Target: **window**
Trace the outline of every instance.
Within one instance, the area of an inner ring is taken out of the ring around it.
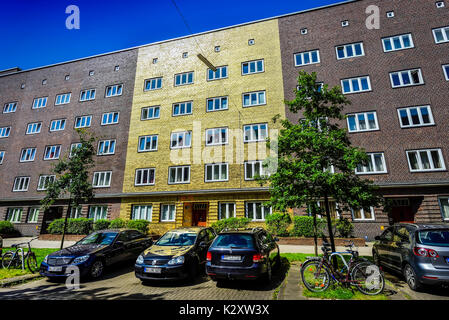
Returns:
[[[46,106],[48,98],[49,97],[40,97],[42,98],[38,98],[34,99],[32,108],[35,109],[47,107]]]
[[[374,207],[370,207],[370,209],[369,210],[365,210],[362,208],[357,210],[351,209],[352,215],[354,221],[359,221],[374,220],[375,215],[374,214]]]
[[[118,65],[114,67],[114,71],[119,71],[120,70],[120,66]]]
[[[57,120],[52,120],[50,126],[50,132],[59,131],[61,131],[65,129],[66,120],[64,119],[59,119]]]
[[[89,72],[89,76],[92,76],[96,73],[94,72],[96,71],[92,70],[90,71]]]
[[[69,158],[73,157],[76,152],[77,149],[81,147],[82,144],[80,143],[73,143],[75,144],[71,144],[69,157],[71,157]]]
[[[208,182],[215,182],[228,181],[228,164],[226,163],[222,163],[218,164],[206,164],[205,166],[206,176],[205,181]]]
[[[188,58],[188,52],[184,52],[182,55],[182,58]]]
[[[308,33],[308,29],[306,28],[302,28],[300,31],[301,35],[306,35]]]
[[[141,120],[147,120],[156,119],[160,118],[160,106],[155,106],[151,107],[146,107],[141,109]]]
[[[106,125],[117,124],[119,121],[119,112],[111,112],[109,113],[104,113],[102,116],[101,126],[102,125]]]
[[[425,150],[416,150],[406,151],[407,155],[409,166],[411,172],[417,172],[438,171],[445,170],[445,166],[442,154],[441,149],[429,149]]]
[[[150,136],[145,136],[139,137],[139,141],[138,152],[142,152],[157,151],[158,143],[158,135],[148,135]]]
[[[23,210],[22,208],[8,208],[6,220],[11,222],[12,223],[20,223],[21,221]]]
[[[22,83],[21,85],[21,89],[25,89],[26,86],[25,83]]]
[[[368,164],[365,166],[361,164],[358,165],[356,169],[356,174],[374,174],[387,173],[384,155],[384,153],[368,153]]]
[[[268,125],[266,124],[254,124],[252,125],[248,125],[244,126],[244,142],[252,142],[265,141],[268,136]]]
[[[362,92],[371,91],[371,87],[370,80],[369,76],[364,76],[362,77],[352,78],[341,80],[343,91],[344,94],[348,94]]]
[[[251,74],[264,72],[264,61],[263,59],[261,60],[257,60],[253,61],[245,62],[242,63],[242,75],[246,75]]]
[[[180,86],[184,85],[193,84],[194,82],[194,72],[185,72],[187,73],[176,74],[175,77],[175,86]]]
[[[207,112],[218,111],[223,110],[227,110],[228,108],[228,97],[215,97],[217,98],[213,98],[207,99]]]
[[[47,79],[43,79],[45,80],[42,80],[42,85],[46,85],[47,83]]]
[[[171,139],[170,148],[173,149],[186,148],[190,148],[191,146],[191,133],[190,131],[186,131],[184,132],[176,132],[171,134]]]
[[[173,104],[173,116],[178,116],[192,114],[192,107],[193,103],[191,100],[190,102],[186,102],[178,103]]]
[[[155,168],[146,168],[144,169],[138,169],[136,170],[135,181],[135,185],[137,186],[154,185],[155,183]]]
[[[265,170],[265,168],[263,168],[263,161],[257,160],[259,161],[246,161],[245,164],[245,180],[255,180],[256,175],[257,176],[262,176],[266,175]]]
[[[162,88],[162,77],[156,77],[158,78],[153,78],[145,80],[145,86],[144,91],[148,91],[160,89]]]
[[[39,178],[37,190],[40,191],[42,191],[47,190],[48,186],[55,181],[56,176],[54,175],[40,175]]]
[[[336,49],[337,59],[344,59],[356,57],[364,56],[364,49],[363,44],[364,43],[361,42],[357,43],[349,44],[337,46]]]
[[[390,73],[390,77],[392,86],[393,88],[411,86],[417,85],[424,84],[423,78],[422,76],[421,69],[410,69],[412,70],[407,70],[403,71],[395,72]]]
[[[44,159],[45,160],[52,160],[59,159],[61,147],[60,145],[55,145],[53,146],[48,146],[45,148]]]
[[[295,66],[301,66],[313,64],[320,63],[320,59],[319,50],[312,50],[314,51],[309,51],[305,52],[297,53],[294,55],[295,61]]]
[[[91,123],[92,116],[83,116],[79,117],[76,117],[75,122],[75,128],[81,128],[90,127]]]
[[[438,44],[441,43],[449,42],[449,26],[441,28],[433,29],[433,31],[435,42],[436,43]]]
[[[242,95],[243,107],[249,107],[261,105],[265,105],[266,103],[266,92],[264,91],[259,91],[257,92],[245,93]]]
[[[27,222],[30,223],[37,223],[38,221],[39,213],[40,209],[38,208],[30,208],[28,213],[28,217]]]
[[[0,129],[0,138],[4,138],[9,137],[11,129],[11,127],[3,127],[1,128]]]
[[[42,125],[42,123],[41,122],[37,122],[35,123],[29,123],[27,126],[26,134],[29,135],[33,134],[37,134],[40,133]]]
[[[161,207],[161,212],[160,221],[162,222],[166,222],[175,221],[176,215],[176,208],[175,204],[162,204]]]
[[[388,52],[402,50],[412,48],[414,47],[413,39],[411,34],[405,34],[401,35],[384,38],[382,38],[382,40],[384,52]]]
[[[251,46],[255,44],[255,40],[253,39],[249,39],[248,41],[248,45]]]
[[[153,58],[152,63],[155,64],[158,62],[158,58]]]
[[[247,202],[246,205],[246,217],[252,220],[253,221],[265,221],[265,218],[269,215],[270,215],[272,211],[271,207],[267,206],[264,206],[262,202]]]
[[[400,124],[402,128],[415,127],[433,125],[434,122],[430,106],[420,106],[414,107],[402,108],[398,109],[398,113]]]
[[[218,218],[219,220],[224,219],[235,217],[235,203],[219,203],[219,207]]]
[[[71,80],[70,79],[70,75],[66,75],[65,77],[65,81]]]
[[[378,124],[376,112],[364,112],[366,113],[349,114],[347,117],[348,128],[349,132],[360,132],[377,130],[379,129]]]
[[[134,220],[143,220],[152,221],[152,205],[133,205],[131,219]]]
[[[444,1],[437,1],[436,3],[436,7],[439,8],[444,8],[445,6],[445,5]]]
[[[5,156],[5,151],[0,151],[0,164],[2,164]]]
[[[30,181],[30,177],[16,177],[14,182],[13,191],[16,192],[24,192],[28,190],[29,183]]]
[[[81,207],[76,208],[72,207],[70,212],[69,214],[69,218],[72,219],[80,218],[81,216]]]
[[[341,25],[342,27],[346,27],[349,26],[349,21],[347,20],[343,20],[345,21],[341,21]]]
[[[223,79],[228,77],[228,67],[226,66],[222,66],[220,67],[216,67],[216,71],[211,70],[213,69],[208,69],[207,72],[207,80],[209,81]]]
[[[228,142],[228,128],[215,128],[211,129],[207,129],[206,132],[206,146],[218,145],[227,144]]]
[[[115,153],[116,140],[101,140],[103,141],[99,141],[97,155],[111,155]]]
[[[443,65],[443,69],[445,77],[446,80],[449,81],[449,65]]]
[[[449,221],[449,198],[447,197],[443,197],[445,198],[439,198],[440,209],[441,211],[442,217],[444,221]]]
[[[9,103],[6,103],[4,106],[3,113],[14,113],[16,111],[17,107],[17,102],[13,102]]]
[[[394,11],[389,11],[386,13],[387,17],[387,18],[391,18],[395,17],[395,15]]]
[[[21,153],[20,162],[30,162],[34,161],[36,152],[36,148],[25,148],[27,149],[22,149]]]
[[[95,221],[100,220],[107,219],[107,213],[108,209],[107,206],[90,206],[89,209],[89,214],[88,216],[89,218],[94,220]]]
[[[190,166],[179,166],[175,167],[170,167],[169,170],[169,179],[168,183],[171,184],[190,183]]]
[[[122,95],[123,85],[124,84],[116,84],[118,85],[107,86],[106,89],[106,97],[111,97],[118,96]]]
[[[220,52],[221,51],[221,47],[219,46],[215,46],[214,51],[216,52]]]
[[[95,98],[96,93],[96,89],[89,89],[81,91],[80,96],[80,100],[81,102],[86,101],[94,100]]]
[[[67,93],[63,94],[60,94],[56,96],[55,106],[56,105],[62,105],[70,103],[71,93]]]
[[[110,187],[111,181],[112,171],[104,171],[102,172],[94,172],[93,179],[93,184],[92,182],[93,187],[97,188],[106,187]]]

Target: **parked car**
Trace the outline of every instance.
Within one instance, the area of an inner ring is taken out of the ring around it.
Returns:
[[[403,274],[408,284],[412,290],[419,290],[423,284],[449,284],[449,224],[417,224],[401,223],[387,228],[381,235],[375,237],[376,242],[373,246],[373,258],[376,264],[386,267]]]
[[[269,282],[271,281],[273,265],[280,266],[280,251],[275,239],[268,232],[261,228],[252,228],[254,229],[234,230],[226,231],[219,233],[207,252],[206,274],[214,281],[230,279],[242,279],[249,280],[262,279]]]
[[[212,242],[216,235],[215,231],[211,228],[207,227],[189,227],[175,229],[167,232],[155,243],[138,257],[135,264],[135,273],[136,277],[143,281],[148,280],[167,280],[184,279],[188,277],[194,278],[201,269],[204,270],[207,250]]]
[[[92,278],[98,278],[103,274],[105,267],[119,262],[135,260],[142,250],[152,245],[153,240],[137,230],[129,229],[110,229],[94,232],[80,240],[74,245],[50,254],[46,256],[40,267],[40,274],[49,278],[66,277],[70,272],[65,273],[68,266],[77,266],[80,271],[80,276],[88,276]]]

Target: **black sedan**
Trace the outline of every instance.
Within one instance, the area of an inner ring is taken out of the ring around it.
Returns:
[[[113,229],[111,230],[104,230],[95,232],[85,237],[74,245],[46,256],[40,267],[40,274],[49,278],[66,277],[72,272],[71,268],[67,270],[68,266],[75,266],[79,268],[80,276],[88,276],[94,279],[101,277],[106,267],[119,262],[135,260],[138,255],[145,249],[152,245],[153,241],[137,230],[127,229]]]
[[[198,227],[190,227],[171,230],[164,234],[158,241],[139,256],[136,261],[135,268],[135,273],[136,277],[143,281],[148,280],[167,280],[184,279],[188,277],[194,278],[200,269],[205,264],[207,251],[216,234],[212,228]]]

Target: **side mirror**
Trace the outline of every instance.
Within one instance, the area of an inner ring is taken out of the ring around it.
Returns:
[[[379,236],[375,236],[375,238],[373,238],[377,241],[380,241],[381,239],[381,237]]]

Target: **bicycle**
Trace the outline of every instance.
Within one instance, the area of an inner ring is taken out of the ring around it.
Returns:
[[[330,252],[329,244],[324,242],[322,247],[323,257],[312,257],[305,261],[301,266],[301,275],[303,283],[309,291],[316,292],[322,292],[328,289],[332,282],[336,282],[346,287],[354,286],[362,293],[368,295],[376,295],[383,292],[385,285],[385,279],[380,269],[368,260],[363,258],[359,258],[358,251],[353,250],[354,244],[351,240],[350,244],[345,246],[349,248],[346,252]],[[340,257],[343,264],[342,270],[335,268],[332,262],[333,257]],[[348,263],[342,254],[350,254],[351,257]]]
[[[11,247],[16,249],[5,252],[2,257],[2,267],[6,269],[22,267],[23,270],[25,267],[25,261],[28,268],[32,273],[38,272],[38,266],[36,256],[32,249],[30,243],[34,240],[39,238],[36,237],[27,242],[17,244],[13,244]],[[26,253],[20,246],[28,245],[28,250]]]

